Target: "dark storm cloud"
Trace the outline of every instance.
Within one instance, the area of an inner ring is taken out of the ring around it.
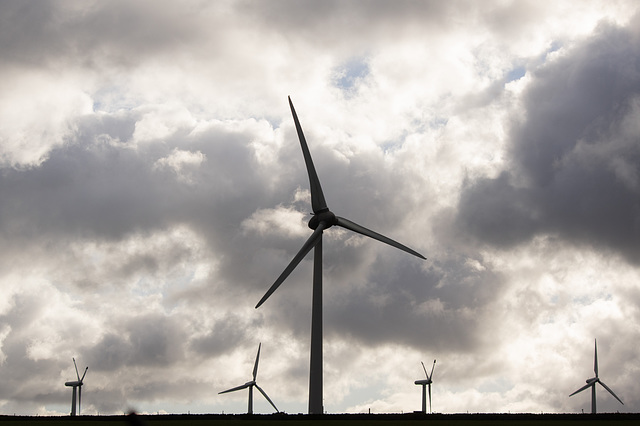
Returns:
[[[556,234],[574,243],[611,248],[636,263],[640,252],[640,183],[638,174],[640,170],[640,130],[635,124],[640,116],[640,45],[637,34],[628,29],[602,24],[595,35],[535,71],[531,84],[525,93],[523,119],[511,127],[511,168],[496,178],[468,182],[461,195],[457,223],[481,240],[502,247],[509,247],[528,240],[539,234]]]
[[[426,349],[444,352],[463,352],[479,350],[483,343],[481,336],[486,336],[487,315],[495,296],[504,285],[504,278],[489,270],[478,269],[462,256],[455,256],[450,259],[442,257],[424,272],[413,259],[403,259],[399,256],[381,256],[374,264],[368,275],[368,284],[363,287],[350,288],[348,281],[340,283],[341,289],[332,291],[331,303],[326,303],[327,319],[327,329],[334,337],[339,335],[373,346],[383,343],[397,344],[422,350]]]
[[[359,57],[378,42],[395,44],[410,34],[420,38],[425,36],[425,43],[434,43],[441,35],[460,30],[464,32],[470,29],[462,23],[471,22],[494,33],[498,38],[506,40],[520,40],[535,31],[540,19],[545,19],[546,10],[537,2],[530,1],[508,2],[483,2],[427,0],[423,1],[405,0],[390,2],[383,0],[374,0],[363,3],[356,0],[342,1],[334,0],[319,2],[311,0],[278,0],[267,3],[249,0],[233,3],[236,11],[249,19],[264,31],[290,35],[288,42],[293,45],[302,42],[333,49],[337,52],[346,51]],[[506,42],[501,47],[508,50],[512,47]]]
[[[197,353],[208,357],[219,355],[240,344],[246,341],[247,337],[245,333],[246,326],[246,321],[236,315],[231,314],[226,318],[217,321],[213,327],[205,336],[194,338],[191,343],[191,348]]]
[[[252,154],[247,145],[252,136],[219,130],[214,130],[196,138],[178,135],[162,144],[136,147],[130,142],[131,118],[124,118],[113,130],[113,121],[99,117],[99,124],[91,132],[81,131],[78,138],[51,152],[48,160],[39,167],[20,169],[4,169],[0,179],[0,195],[4,201],[0,207],[2,234],[24,238],[50,235],[118,239],[134,232],[146,232],[185,222],[193,223],[210,233],[225,234],[238,231],[240,220],[254,209],[249,200],[258,193],[258,168],[253,166]],[[156,167],[157,161],[170,155],[175,147],[191,152],[201,152],[206,159],[193,173],[194,185],[184,184],[171,169]],[[115,143],[102,135],[119,136]],[[244,201],[231,207],[226,201]],[[244,188],[240,194],[235,190],[240,187]]]
[[[221,124],[193,135],[178,131],[161,142],[136,145],[132,134],[142,118],[137,111],[90,115],[82,119],[75,137],[52,151],[40,166],[20,169],[5,168],[0,175],[0,231],[3,271],[10,271],[20,256],[26,256],[30,265],[35,263],[62,290],[72,290],[75,297],[83,297],[84,304],[67,307],[76,315],[60,322],[59,338],[78,346],[51,349],[60,353],[72,350],[96,371],[117,371],[124,366],[169,368],[179,362],[189,350],[210,356],[232,348],[243,339],[247,323],[222,321],[201,337],[191,342],[192,324],[189,319],[162,312],[147,314],[140,312],[133,318],[118,308],[112,313],[99,312],[110,316],[96,342],[84,348],[78,341],[82,326],[78,315],[105,297],[112,304],[110,289],[123,289],[136,299],[136,281],[171,280],[172,268],[198,259],[193,247],[179,241],[154,243],[153,236],[175,226],[185,226],[204,239],[213,255],[221,257],[219,279],[204,277],[187,288],[175,288],[164,302],[173,307],[189,302],[192,308],[215,305],[224,306],[224,301],[255,281],[255,272],[246,267],[255,250],[248,253],[242,239],[236,238],[242,221],[254,211],[264,194],[262,170],[256,161],[249,143],[258,139],[251,127],[228,131]],[[11,299],[9,312],[0,318],[0,326],[10,327],[1,349],[7,357],[4,371],[17,371],[16,365],[31,367],[32,361],[24,362],[30,342],[29,330],[37,327],[38,318],[46,317],[48,302],[42,297],[19,293]],[[202,154],[195,157],[203,161],[187,170],[172,168],[172,162],[158,163],[176,153],[181,152]],[[103,266],[96,266],[92,255],[76,249],[78,244],[96,244],[106,258]],[[130,238],[148,240],[146,249],[127,251]],[[56,374],[50,365],[41,372],[43,377],[51,377]],[[182,298],[181,291],[199,293],[190,299]],[[181,180],[179,175],[189,172],[189,181]],[[230,291],[220,290],[231,284]],[[150,287],[151,292],[163,289]],[[58,300],[63,305],[70,300]],[[29,270],[26,262],[19,262]]]
[[[105,61],[125,65],[139,63],[144,56],[186,46],[194,41],[200,26],[185,24],[198,20],[198,9],[171,3],[150,6],[145,2],[73,3],[53,1],[28,1],[19,2],[0,1],[0,53],[5,61],[35,66],[40,66],[67,61],[91,67]]]
[[[187,336],[178,321],[172,317],[159,314],[152,314],[133,317],[125,321],[120,320],[118,326],[113,328],[119,330],[118,334],[109,332],[86,352],[85,362],[90,364],[98,371],[114,371],[124,367],[142,366],[147,367],[162,366],[166,367],[184,359]]]
[[[322,2],[286,0],[277,0],[267,5],[260,2],[248,1],[240,2],[238,8],[244,12],[254,16],[277,27],[287,28],[306,33],[316,33],[320,31],[326,31],[342,33],[352,24],[362,25],[366,23],[377,24],[403,22],[424,22],[437,23],[455,9],[456,2],[425,1],[421,2],[410,1],[399,1],[392,4],[385,1],[371,1],[364,5],[356,1],[338,1],[334,0]]]
[[[43,327],[41,317],[47,308],[47,301],[37,295],[25,293],[12,297],[11,307],[6,313],[0,316],[0,327],[7,327],[8,333],[2,343],[2,351],[6,358],[3,363],[0,372],[0,394],[3,399],[13,399],[19,402],[33,400],[34,396],[39,402],[62,402],[61,394],[52,390],[51,383],[65,366],[62,360],[33,357],[29,355],[34,341],[28,330],[32,327]],[[70,326],[60,332],[55,338],[58,345],[63,341],[75,341],[74,336],[78,330],[75,326]],[[72,366],[70,358],[67,367]]]
[[[504,172],[497,179],[482,179],[469,185],[460,200],[457,220],[465,225],[465,229],[482,240],[494,245],[509,246],[518,243],[533,236],[538,227],[535,198],[527,188],[515,188],[510,182],[508,173]]]
[[[49,160],[40,167],[26,170],[6,170],[0,178],[0,192],[6,201],[1,208],[3,233],[34,237],[51,233],[64,235],[70,233],[79,236],[97,235],[108,238],[119,238],[137,229],[146,230],[163,226],[162,212],[170,207],[150,173],[150,164],[141,159],[135,151],[119,149],[108,144],[92,143],[88,145],[69,145],[51,152]]]

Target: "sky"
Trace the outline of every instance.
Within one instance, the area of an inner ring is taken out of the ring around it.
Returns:
[[[292,97],[331,211],[405,244],[426,256],[426,261],[335,226],[324,233],[324,411],[331,413],[394,413],[420,410],[422,366],[437,360],[433,378],[433,411],[444,413],[483,412],[577,413],[591,410],[589,391],[568,397],[593,376],[594,340],[598,341],[599,376],[624,402],[624,406],[598,387],[598,411],[640,412],[640,37],[640,4],[635,1],[236,1],[0,1],[0,414],[61,415],[70,413],[71,389],[63,383],[75,379],[72,357],[86,373],[81,409],[84,414],[153,413],[246,413],[247,392],[217,393],[250,380],[258,344],[262,344],[257,381],[282,412],[307,412],[312,261],[310,254],[260,309],[253,308],[310,235],[310,187],[287,98]],[[255,412],[271,413],[273,408],[256,392]]]

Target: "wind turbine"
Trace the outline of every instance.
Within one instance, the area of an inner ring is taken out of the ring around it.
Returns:
[[[435,359],[432,367],[431,374],[428,374],[425,367],[423,362],[421,362],[424,371],[427,379],[417,380],[414,383],[417,385],[422,385],[422,413],[426,413],[426,389],[428,385],[429,406],[430,412],[432,411],[431,398],[431,387],[434,368],[435,368],[436,361]]]
[[[592,388],[592,414],[596,414],[596,383],[599,383],[601,385],[622,404],[624,405],[622,401],[618,397],[606,384],[599,379],[598,374],[597,348],[597,340],[595,340],[594,366],[595,377],[586,380],[587,384],[571,394],[570,397],[590,387]]]
[[[75,358],[72,357],[77,377],[77,381],[69,381],[65,383],[65,386],[72,387],[71,416],[76,416],[76,389],[78,397],[77,399],[78,407],[77,413],[80,414],[81,408],[81,391],[83,383],[83,380],[88,370],[88,366],[86,367],[82,377],[80,377],[78,371],[76,363]]]
[[[300,124],[290,96],[288,99],[302,150],[310,182],[311,202],[313,214],[307,226],[314,231],[293,259],[257,304],[256,308],[262,305],[270,296],[284,281],[313,247],[314,253],[313,288],[312,293],[312,312],[309,392],[309,414],[322,414],[323,410],[322,319],[322,235],[324,230],[336,225],[380,241],[407,252],[422,259],[427,259],[415,251],[395,241],[344,218],[337,216],[329,210]]]
[[[278,413],[278,409],[262,388],[257,385],[256,380],[261,346],[260,342],[254,366],[253,373],[253,379],[243,385],[239,386],[220,392],[218,393],[222,394],[244,389],[249,388],[248,405],[248,414],[253,414],[253,387],[255,386],[266,399],[274,408]]]

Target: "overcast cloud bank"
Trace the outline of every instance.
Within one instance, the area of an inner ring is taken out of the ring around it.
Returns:
[[[306,412],[312,264],[309,257],[258,311],[253,307],[307,238],[310,207],[307,175],[285,96],[293,98],[329,204],[341,214],[414,248],[429,258],[424,262],[378,243],[333,228],[325,233],[325,408],[330,412],[401,412],[420,408],[421,361],[438,360],[434,375],[435,412],[577,412],[591,405],[588,396],[567,396],[593,375],[593,339],[598,338],[600,375],[626,405],[600,391],[599,410],[638,412],[640,360],[633,343],[640,338],[639,239],[640,23],[635,2],[296,2],[81,2],[0,2],[0,268],[0,413],[67,414],[71,391],[63,383],[75,377],[71,357],[89,367],[83,391],[83,413],[119,413],[130,408],[150,412],[245,412],[246,394],[216,395],[247,377],[261,341],[260,380],[278,407],[288,412]],[[271,412],[267,402],[256,400],[255,412]]]

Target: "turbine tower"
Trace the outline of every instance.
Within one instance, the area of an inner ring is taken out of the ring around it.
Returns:
[[[603,382],[599,379],[598,374],[597,346],[597,340],[595,340],[594,366],[595,377],[586,380],[587,384],[571,394],[570,396],[572,396],[590,387],[591,387],[592,399],[592,414],[596,414],[596,383],[599,383],[601,385],[622,404],[625,405],[612,390]]]
[[[385,243],[423,259],[427,259],[415,251],[395,241],[344,218],[337,216],[329,210],[300,124],[292,102],[289,96],[289,103],[303,154],[310,182],[311,202],[313,214],[307,226],[314,231],[293,259],[257,304],[256,308],[262,305],[270,296],[284,281],[310,251],[314,248],[314,259],[312,299],[311,342],[309,392],[309,414],[323,414],[323,409],[322,318],[322,235],[324,230],[336,225]]]
[[[253,387],[255,386],[259,391],[274,408],[278,412],[279,412],[276,406],[260,386],[257,385],[256,380],[261,346],[260,342],[254,366],[253,373],[253,379],[243,385],[239,386],[220,392],[218,394],[222,394],[244,389],[249,387],[248,404],[248,414],[253,414]]]
[[[72,357],[77,377],[77,381],[69,381],[65,383],[65,386],[72,387],[72,394],[71,411],[70,416],[76,416],[76,394],[78,395],[77,402],[78,408],[77,413],[79,416],[81,409],[81,391],[83,383],[83,380],[88,370],[88,366],[86,367],[82,377],[80,377],[78,371],[76,363],[75,358]]]
[[[417,380],[414,383],[417,385],[422,385],[422,413],[426,413],[426,389],[428,385],[429,409],[432,413],[431,396],[431,387],[433,374],[435,366],[436,360],[434,360],[431,372],[431,374],[428,374],[425,367],[423,362],[421,362],[424,371],[427,379]]]

